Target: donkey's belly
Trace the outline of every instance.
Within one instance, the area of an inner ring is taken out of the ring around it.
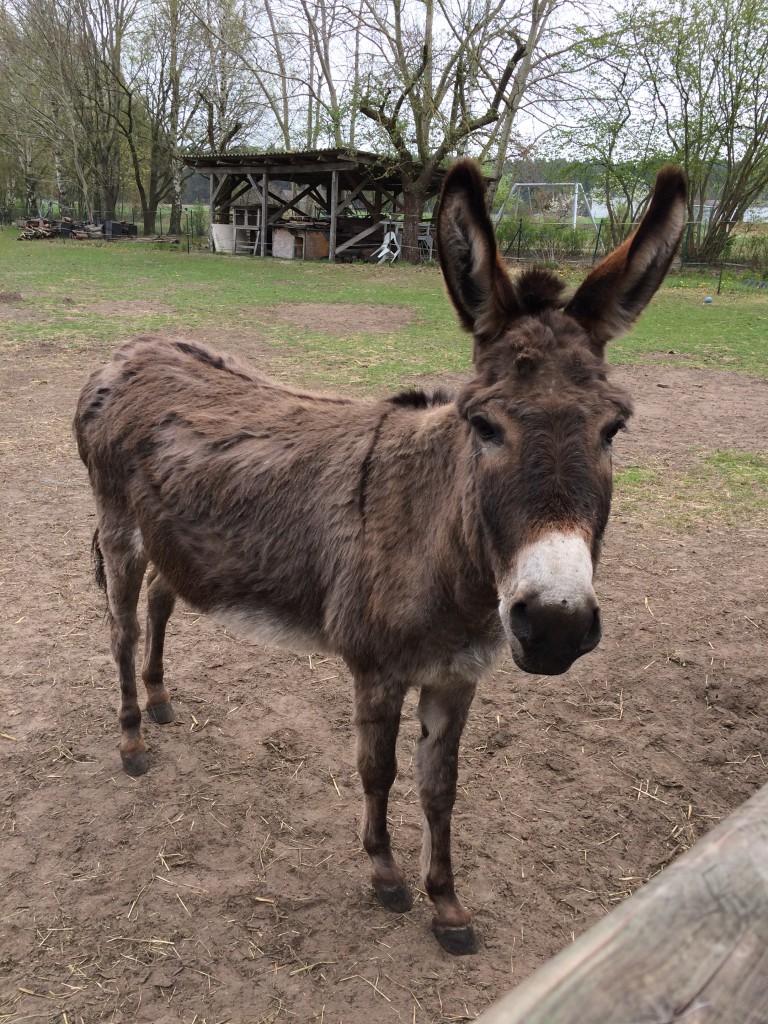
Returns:
[[[299,622],[270,609],[254,608],[213,608],[207,613],[228,629],[252,642],[278,646],[300,653],[330,653],[330,648],[328,640],[322,631],[314,630]]]

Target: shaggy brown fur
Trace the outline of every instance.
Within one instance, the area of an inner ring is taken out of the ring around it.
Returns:
[[[386,820],[388,793],[396,773],[395,745],[402,702],[408,687],[419,687],[422,732],[416,759],[425,824],[423,865],[426,889],[435,904],[434,933],[452,953],[476,948],[470,917],[455,895],[450,853],[450,818],[456,790],[458,744],[476,687],[507,637],[519,666],[531,672],[561,672],[600,640],[599,611],[588,579],[575,600],[546,598],[547,586],[521,597],[518,560],[541,538],[565,538],[565,546],[596,562],[609,511],[611,491],[610,440],[632,412],[628,395],[608,381],[602,350],[606,332],[633,320],[663,278],[682,227],[684,184],[679,171],[666,170],[638,234],[592,273],[566,306],[562,281],[549,271],[528,271],[512,282],[499,263],[479,173],[468,161],[460,161],[446,180],[437,231],[447,287],[463,323],[474,333],[475,377],[458,395],[407,393],[382,400],[320,395],[276,384],[236,360],[188,342],[143,337],[120,348],[111,364],[96,371],[82,390],[74,425],[81,457],[88,468],[99,518],[93,552],[108,594],[113,652],[121,685],[121,755],[127,772],[141,775],[149,766],[136,691],[134,660],[139,631],[135,608],[148,565],[148,615],[143,673],[149,717],[163,724],[173,717],[162,664],[165,628],[177,597],[262,640],[341,655],[354,673],[358,763],[366,799],[362,841],[373,862],[373,884],[382,903],[394,910],[408,910],[412,898],[391,852]]]

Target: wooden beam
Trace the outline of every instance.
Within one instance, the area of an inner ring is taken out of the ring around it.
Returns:
[[[330,216],[329,262],[334,262],[336,254],[336,247],[338,216],[338,195],[339,175],[338,170],[332,170],[331,175]]]
[[[214,204],[213,199],[215,184],[215,175],[212,174],[209,179],[209,225],[214,225]],[[214,249],[213,236],[213,232],[211,228],[211,234],[210,245],[212,251]]]
[[[297,174],[311,175],[316,178],[321,178],[333,170],[353,173],[358,170],[358,163],[353,160],[324,161],[309,161],[293,163],[248,163],[228,165],[213,162],[209,164],[192,165],[196,171],[202,174],[217,173],[215,174],[233,173],[243,176],[249,174],[260,176],[266,172],[271,179],[290,181]]]
[[[765,1024],[768,1017],[768,789],[767,785],[678,860],[479,1018],[482,1024],[670,1024]]]
[[[260,203],[262,199],[262,192],[260,183],[256,181],[253,175],[249,174],[247,177]]]
[[[310,195],[314,189],[312,185],[306,187],[295,197],[291,200],[287,202],[281,198],[271,193],[270,194],[275,200],[281,204],[279,210],[274,213],[270,219],[270,223],[274,223],[283,216],[284,213],[293,208],[303,199]]]
[[[336,247],[336,253],[337,255],[376,231],[382,227],[381,223],[376,223],[367,227],[340,246]]]
[[[321,207],[327,211],[329,210],[327,196],[324,197],[318,190],[317,183],[311,185],[310,197],[314,199],[318,207]]]
[[[356,197],[364,205],[368,214],[372,216],[376,216],[374,203],[362,192]]]
[[[261,214],[261,237],[260,256],[266,257],[267,241],[268,217],[268,173],[264,171],[262,177]]]
[[[221,177],[214,189],[211,202],[215,206],[220,205],[222,195],[227,187],[230,189],[227,195],[231,194],[234,185],[231,180],[232,176],[228,173],[224,173]],[[212,180],[216,177],[212,176]]]
[[[365,179],[358,184],[339,204],[339,213],[343,212],[354,200],[359,198],[364,201],[364,197],[362,195],[363,190],[373,188],[373,183],[367,179]]]
[[[236,185],[234,185],[231,193],[228,199],[229,205],[233,204],[246,193],[251,190],[252,186],[250,180],[238,182]]]

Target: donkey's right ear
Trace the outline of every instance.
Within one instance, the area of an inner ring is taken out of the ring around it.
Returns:
[[[496,336],[514,314],[517,304],[514,288],[499,259],[494,231],[487,210],[485,198],[486,183],[477,166],[470,159],[461,159],[455,163],[447,175],[443,186],[438,214],[437,241],[440,263],[448,291],[463,326],[474,334],[477,342]]]

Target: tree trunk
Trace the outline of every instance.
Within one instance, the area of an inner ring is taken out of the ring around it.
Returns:
[[[727,252],[731,224],[720,217],[711,221],[699,250],[698,257],[702,262],[713,263],[723,260]]]
[[[117,194],[117,190],[110,185],[104,184],[102,187],[102,218],[105,220],[116,220]]]
[[[54,165],[57,195],[59,204],[60,212],[69,207],[69,198],[64,175],[61,148],[57,139],[54,152]]]
[[[169,234],[174,235],[180,235],[182,232],[182,182],[181,167],[178,159],[173,159],[171,195],[171,209],[169,230]]]
[[[420,262],[420,252],[418,243],[419,225],[422,220],[424,207],[426,200],[424,188],[412,182],[408,183],[404,180],[403,202],[404,206],[404,217],[402,247],[400,259],[407,262],[414,263]]]
[[[25,188],[25,214],[29,217],[33,217],[38,215],[37,204],[37,179],[28,174],[24,174]]]

